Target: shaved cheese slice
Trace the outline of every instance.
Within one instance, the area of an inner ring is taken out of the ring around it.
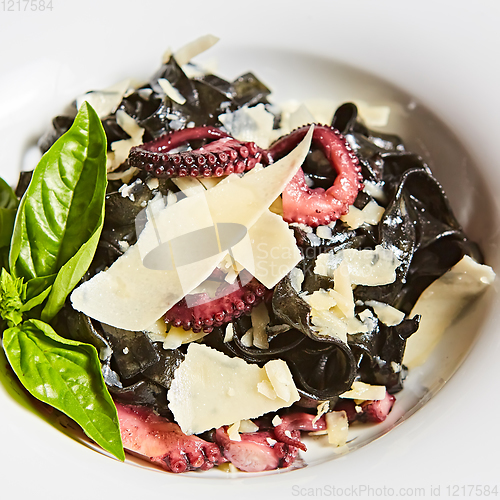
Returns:
[[[295,174],[307,155],[312,137],[312,126],[305,138],[290,154],[268,167],[250,176],[239,177],[234,174],[213,188],[197,195],[185,198],[151,215],[139,237],[137,243],[132,246],[105,271],[101,272],[75,289],[71,295],[73,307],[91,317],[109,325],[129,330],[143,330],[153,323],[180,300],[208,278],[217,265],[228,253],[227,247],[222,250],[220,239],[208,236],[213,234],[214,223],[235,223],[251,228],[281,192]],[[200,245],[201,233],[206,236]],[[145,265],[145,259],[150,257],[149,264]],[[208,243],[213,247],[207,250]]]
[[[284,401],[287,402],[294,398],[297,393],[295,386],[288,367],[284,361],[280,359],[276,359],[267,362],[264,366],[264,368],[271,384],[278,397]]]
[[[179,66],[182,66],[188,63],[193,58],[212,47],[214,45],[219,41],[219,38],[211,34],[207,34],[198,38],[191,42],[185,45],[176,51],[174,55],[175,59]]]
[[[322,124],[329,124],[332,122],[333,118],[335,112],[339,106],[338,102],[329,99],[319,98],[312,98],[304,100],[304,104],[310,112],[314,117],[315,123]]]
[[[232,425],[228,427],[227,432],[229,439],[233,441],[241,441],[241,437],[239,433],[240,425],[240,421],[237,421]]]
[[[258,306],[252,309],[251,314],[251,318],[253,334],[253,345],[260,349],[269,349],[269,344],[268,339],[266,331],[266,327],[270,321],[270,319],[266,304],[262,301]]]
[[[299,268],[293,268],[290,272],[290,280],[292,288],[299,294],[301,291],[303,282],[305,277],[303,271]]]
[[[313,425],[326,413],[329,411],[330,407],[330,402],[328,401],[322,401],[324,402],[320,402],[317,406],[317,413],[312,422]]]
[[[213,177],[201,178],[197,180],[205,187],[205,189],[209,189],[214,187],[220,182],[226,178],[225,176],[221,177]]]
[[[372,200],[361,210],[353,206],[349,206],[349,212],[341,217],[341,220],[349,225],[352,229],[356,229],[366,223],[371,225],[375,225],[379,223],[385,211],[385,209]]]
[[[202,331],[196,333],[191,330],[184,330],[183,328],[171,326],[170,331],[166,331],[162,334],[154,331],[153,332],[146,330],[146,333],[153,342],[163,342],[163,349],[175,349],[179,347],[183,344],[186,344],[200,339],[207,335],[206,333]],[[159,320],[159,322],[166,323],[162,320]]]
[[[375,313],[382,323],[386,324],[388,326],[394,326],[400,324],[403,319],[404,319],[405,315],[403,312],[391,306],[391,305],[373,300],[365,301],[365,304],[373,308]]]
[[[161,78],[158,79],[158,83],[167,96],[168,97],[175,102],[181,105],[185,104],[186,99],[179,91],[179,90],[172,86],[172,85],[167,79]]]
[[[268,288],[274,287],[284,276],[289,273],[302,258],[292,231],[279,215],[266,211],[250,229],[247,236],[231,250],[235,260],[244,267],[256,278]]]
[[[250,433],[257,432],[260,428],[254,423],[250,420],[242,420],[241,422],[240,420],[239,432],[242,433]]]
[[[116,119],[117,123],[130,137],[130,139],[119,140],[111,143],[111,148],[112,152],[108,153],[107,170],[109,173],[119,167],[127,158],[132,147],[137,146],[143,143],[144,129],[138,125],[136,121],[123,110],[119,109],[116,113]]]
[[[198,194],[204,193],[206,189],[197,178],[189,177],[178,177],[176,178],[172,178],[172,182],[180,189],[185,196],[194,196]]]
[[[361,119],[365,122],[368,127],[383,127],[387,126],[389,120],[390,114],[390,106],[377,106],[371,105],[363,101],[356,100],[356,105],[358,109]]]
[[[329,444],[339,447],[346,445],[348,434],[348,420],[346,412],[342,410],[343,411],[334,411],[330,412],[325,415],[325,419],[327,428],[328,440]]]
[[[378,201],[384,203],[387,201],[387,198],[383,188],[383,182],[377,183],[373,181],[365,180],[363,182],[364,186],[363,191],[374,198]]]
[[[81,105],[86,101],[91,105],[101,119],[106,117],[114,111],[122,101],[123,97],[131,85],[131,80],[127,79],[117,83],[107,88],[97,91],[92,91],[77,97],[76,101],[77,109],[80,109]]]
[[[266,110],[264,104],[259,104],[252,107],[244,106],[236,111],[226,113],[219,115],[219,119],[229,134],[239,141],[254,142],[262,148],[267,149],[273,140],[273,135],[274,115]]]
[[[325,291],[321,289],[310,295],[302,295],[302,297],[311,307],[311,323],[317,327],[317,333],[320,335],[336,337],[347,344],[347,334],[351,334],[365,332],[369,331],[368,326],[364,324],[355,317],[354,301],[348,267],[346,262],[342,261],[340,265],[334,270],[334,290]]]
[[[258,392],[268,398],[268,399],[275,400],[277,396],[275,391],[274,390],[272,384],[268,381],[270,380],[264,380],[258,384],[257,387]]]
[[[291,131],[302,126],[316,122],[318,123],[324,123],[320,121],[318,122],[315,119],[315,118],[307,107],[302,103],[294,112],[290,114],[289,119],[289,126]]]
[[[386,390],[385,386],[373,385],[367,384],[362,382],[356,381],[355,383],[354,381],[350,390],[339,395],[340,398],[348,399],[365,400],[383,400],[386,394]]]
[[[451,269],[425,289],[410,313],[410,317],[420,314],[421,318],[418,330],[408,340],[406,345],[403,363],[411,369],[423,364],[442,337],[444,332],[466,305],[485,290],[495,280],[495,274],[491,267],[477,263],[470,257],[466,255]]]
[[[280,360],[270,361],[262,368],[254,364],[249,364],[240,358],[231,358],[218,351],[201,344],[193,343],[189,345],[185,359],[177,369],[168,394],[169,407],[183,432],[189,435],[231,424],[239,420],[246,420],[289,406],[300,398],[289,370],[285,362]],[[282,396],[273,400],[260,393],[257,386],[264,382],[270,384]],[[271,363],[272,383],[266,371],[266,366]],[[282,399],[287,393],[289,398]]]
[[[224,339],[224,343],[230,342],[233,340],[234,334],[233,324],[232,323],[228,323],[226,327]]]
[[[369,286],[375,286],[388,284],[393,282],[396,278],[396,269],[402,264],[392,250],[385,248],[381,245],[377,245],[374,250],[367,249],[363,250],[350,249],[342,250],[336,253],[331,252],[321,254],[317,257],[314,272],[317,274],[330,277],[334,277],[334,271],[339,266],[340,262],[345,261],[348,266],[350,279],[352,284]]]
[[[337,304],[340,309],[346,318],[354,318],[354,302],[353,293],[351,285],[350,270],[347,262],[344,259],[334,272],[334,290],[343,300],[337,299]]]

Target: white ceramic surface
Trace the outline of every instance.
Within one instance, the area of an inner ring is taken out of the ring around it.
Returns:
[[[469,235],[481,243],[487,262],[499,271],[500,164],[497,156],[500,71],[495,58],[500,36],[497,26],[500,9],[493,1],[401,1],[371,0],[290,2],[286,4],[266,2],[189,1],[179,5],[171,2],[95,1],[53,1],[52,12],[5,12],[0,9],[0,171],[13,183],[25,149],[44,129],[53,115],[83,90],[103,87],[127,76],[148,76],[156,67],[165,47],[176,47],[209,31],[222,39],[204,58],[217,57],[221,74],[230,77],[252,69],[273,89],[276,100],[299,97],[363,98],[377,104],[391,104],[394,110],[388,130],[400,133],[412,147],[425,156],[448,192],[456,213]],[[79,498],[115,496],[202,494],[205,498],[235,493],[243,498],[266,497],[335,496],[333,487],[348,489],[354,497],[383,496],[392,487],[395,496],[439,496],[446,496],[457,485],[494,485],[497,477],[500,435],[494,424],[500,411],[496,366],[500,353],[498,294],[496,283],[471,314],[454,329],[461,337],[460,348],[447,359],[411,375],[397,411],[377,433],[394,425],[405,409],[423,403],[442,386],[459,363],[469,342],[475,345],[453,378],[419,411],[382,438],[334,461],[324,461],[320,449],[310,467],[290,472],[232,477],[219,474],[176,476],[119,463],[78,443],[18,404],[0,387],[0,488],[18,498]],[[399,492],[400,488],[422,488],[418,491]]]

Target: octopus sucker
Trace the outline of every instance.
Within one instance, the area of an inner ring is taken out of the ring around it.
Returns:
[[[188,296],[188,300],[184,298],[172,307],[164,316],[165,322],[178,327],[182,327],[186,330],[192,330],[196,333],[203,331],[207,333],[212,332],[214,327],[219,327],[239,317],[243,314],[248,314],[254,306],[258,305],[264,299],[267,289],[247,272],[241,271],[237,280],[232,284],[222,281],[216,292],[215,297],[211,298],[205,293],[192,294]]]
[[[219,177],[233,173],[243,173],[251,169],[262,160],[264,151],[252,142],[242,142],[235,139],[216,127],[198,127],[188,128],[178,131],[173,131],[145,144],[131,148],[128,159],[129,166],[140,168],[159,178],[178,177]],[[178,152],[171,152],[182,146],[188,146],[190,141],[213,141],[196,149]]]
[[[361,168],[358,158],[353,154],[352,149],[346,140],[339,131],[328,126],[316,125],[313,134],[313,144],[322,150],[337,175],[333,184],[329,189],[318,188],[312,189],[306,184],[305,176],[301,167],[294,177],[284,190],[282,198],[283,204],[283,217],[285,221],[290,223],[295,222],[306,224],[311,227],[329,224],[347,213],[350,205],[352,205],[363,186],[362,181]],[[274,161],[290,152],[303,138],[309,129],[308,125],[297,129],[277,140],[269,149],[266,157]]]

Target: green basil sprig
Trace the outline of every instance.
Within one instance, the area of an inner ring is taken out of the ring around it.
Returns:
[[[30,184],[21,202],[17,213],[9,256],[10,273],[14,276],[28,280],[57,274],[42,317],[46,321],[52,319],[64,303],[67,296],[76,285],[89,266],[96,250],[103,223],[104,195],[107,181],[106,174],[106,137],[100,120],[94,110],[85,102],[82,106],[72,126],[50,149],[42,158],[35,170]]]
[[[95,375],[101,372],[97,352],[94,346],[62,338],[47,324],[38,320],[27,320],[19,327],[11,327],[4,332],[3,341],[5,353],[14,371],[28,391],[36,398],[60,410],[75,420],[96,443],[120,459],[125,459],[120,437],[116,409],[101,377]]]
[[[10,274],[4,269],[0,278],[0,315],[8,327],[3,334],[3,347],[8,360],[22,384],[34,397],[53,406],[75,420],[89,437],[120,460],[125,460],[116,408],[105,385],[97,352],[91,345],[66,339],[58,335],[49,324],[64,304],[67,297],[89,267],[96,250],[104,219],[104,204],[106,189],[106,138],[101,122],[92,107],[85,102],[81,107],[72,127],[56,141],[34,170],[31,182],[19,205],[11,233],[9,260]]]

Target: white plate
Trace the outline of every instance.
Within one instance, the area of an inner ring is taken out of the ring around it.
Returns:
[[[314,97],[363,98],[377,104],[391,104],[394,110],[388,129],[401,134],[413,148],[425,156],[448,192],[456,213],[469,235],[481,244],[488,263],[498,270],[499,252],[500,180],[497,150],[500,73],[495,59],[500,37],[496,24],[500,11],[495,1],[451,2],[354,1],[314,1],[306,4],[293,1],[279,5],[259,0],[251,2],[201,1],[184,2],[183,6],[149,2],[53,2],[53,11],[4,12],[0,2],[0,169],[14,183],[23,149],[47,127],[49,120],[80,92],[105,86],[129,76],[145,77],[154,71],[166,46],[176,47],[208,31],[221,37],[221,41],[205,58],[217,57],[221,74],[230,78],[250,69],[272,88],[277,99]],[[245,498],[260,497],[334,496],[334,487],[356,496],[436,496],[455,492],[455,486],[494,486],[497,475],[496,449],[500,444],[500,435],[494,426],[485,426],[500,413],[496,367],[500,353],[496,326],[500,317],[496,285],[453,331],[460,336],[460,348],[445,361],[410,377],[399,406],[376,434],[394,425],[406,407],[416,409],[445,383],[462,358],[464,345],[476,343],[464,363],[443,389],[418,412],[381,439],[336,460],[324,462],[319,451],[308,468],[288,472],[231,478],[219,474],[176,476],[119,463],[74,441],[16,402],[1,387],[0,402],[2,489],[40,498],[86,498],[90,495],[169,495],[189,493],[213,497],[233,492]],[[357,72],[362,69],[384,80]],[[334,61],[352,65],[350,69]]]

